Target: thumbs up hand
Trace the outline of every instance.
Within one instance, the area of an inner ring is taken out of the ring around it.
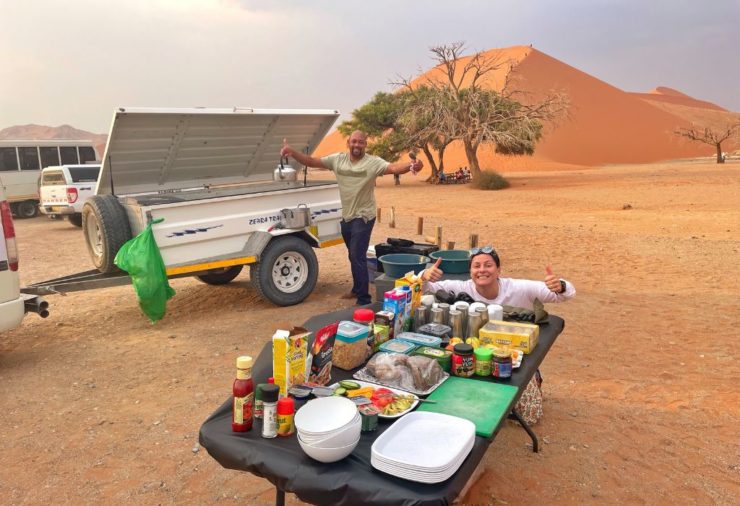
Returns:
[[[442,258],[438,258],[432,267],[425,269],[422,274],[422,280],[434,282],[438,281],[442,278],[443,272],[439,267],[442,261]]]
[[[560,278],[554,275],[551,266],[547,265],[545,269],[546,276],[544,281],[547,286],[549,290],[555,293],[560,293],[562,289]]]

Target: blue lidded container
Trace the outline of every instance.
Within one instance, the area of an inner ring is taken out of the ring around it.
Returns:
[[[418,346],[440,347],[443,338],[439,337],[430,335],[411,332],[402,332],[395,338],[414,344]]]

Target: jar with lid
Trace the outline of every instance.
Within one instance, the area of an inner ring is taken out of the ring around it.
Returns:
[[[266,384],[258,384],[255,393],[255,397],[254,418],[261,419],[263,414],[263,409],[262,390],[261,386],[267,384],[274,384],[274,377],[269,377]]]
[[[474,374],[475,368],[475,362],[474,349],[470,344],[464,343],[459,343],[454,346],[452,360],[452,374],[461,377],[470,377]]]
[[[367,342],[368,348],[365,353],[369,356],[372,352],[375,342],[373,327],[374,328],[375,313],[372,309],[360,308],[354,311],[353,316],[353,322],[367,326],[368,330]]]
[[[333,351],[332,360],[333,366],[343,369],[348,370],[358,367],[366,361],[367,355],[367,337],[369,332],[368,326],[348,321],[340,321],[338,328]]]
[[[475,360],[475,376],[490,376],[492,373],[491,367],[492,363],[492,350],[485,347],[479,347],[474,350]]]
[[[512,359],[511,354],[508,348],[493,349],[491,368],[493,377],[504,379],[509,379],[512,374]]]

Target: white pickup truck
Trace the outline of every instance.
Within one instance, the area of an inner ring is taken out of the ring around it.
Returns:
[[[94,194],[101,166],[92,164],[90,165],[72,165],[52,166],[42,169],[39,191],[40,204],[39,209],[41,213],[52,216],[66,216],[71,223],[78,227],[82,227],[82,210],[85,203]]]
[[[318,275],[318,262],[314,249],[341,244],[341,207],[338,186],[335,180],[313,180],[281,163],[279,154],[284,138],[290,139],[291,145],[311,154],[340,114],[333,110],[280,110],[188,108],[182,109],[120,108],[115,112],[95,193],[82,208],[82,227],[94,270],[24,287],[26,293],[47,294],[124,284],[125,279],[113,262],[120,247],[154,220],[165,219],[151,227],[169,277],[195,276],[209,284],[225,284],[234,279],[246,264],[250,266],[251,281],[262,296],[278,305],[288,306],[303,301],[314,289]]]

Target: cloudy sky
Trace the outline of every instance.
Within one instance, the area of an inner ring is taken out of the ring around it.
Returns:
[[[302,108],[334,108],[347,115],[378,91],[390,91],[389,82],[399,76],[410,77],[430,66],[429,46],[464,40],[470,51],[529,44],[547,54],[626,91],[647,91],[661,84],[740,112],[740,0],[729,0],[459,0],[149,0],[0,0],[0,127],[31,123],[55,126],[65,123],[98,133],[108,132],[113,109],[119,106]]]

